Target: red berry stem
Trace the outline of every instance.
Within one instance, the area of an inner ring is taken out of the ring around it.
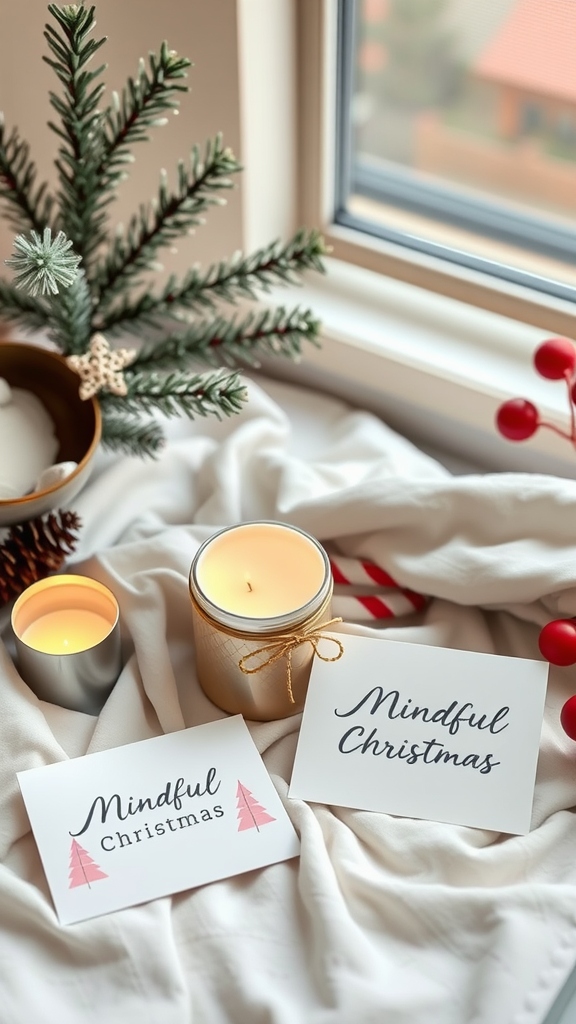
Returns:
[[[549,380],[564,380],[567,387],[570,423],[568,431],[542,419],[536,406],[526,399],[511,399],[503,403],[497,411],[496,424],[501,435],[512,441],[523,441],[529,439],[541,427],[545,427],[571,443],[572,447],[576,450],[576,348],[568,338],[554,337],[547,340],[537,347],[534,357],[534,366],[539,375]]]
[[[570,413],[570,438],[573,446],[576,448],[576,419],[574,405],[572,399],[572,374],[567,370],[564,375],[567,387],[568,397],[568,402]]]
[[[538,427],[542,427],[550,430],[572,443],[576,449],[576,436],[563,430],[563,429],[547,421],[538,419]]]
[[[548,380],[564,380],[567,386],[570,421],[569,432],[549,422],[542,420],[536,406],[530,400],[518,398],[508,400],[499,406],[496,416],[496,425],[501,435],[512,441],[523,441],[532,437],[539,427],[545,427],[571,443],[576,450],[576,348],[568,338],[554,337],[546,340],[537,348],[534,357],[534,366],[538,374]],[[542,628],[539,637],[539,649],[543,657],[554,666],[576,666],[576,618],[552,620]],[[560,720],[565,733],[576,742],[576,693],[566,701],[561,711]]]

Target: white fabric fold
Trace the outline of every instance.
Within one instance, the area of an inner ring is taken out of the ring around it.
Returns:
[[[205,538],[222,526],[252,519],[275,519],[301,526],[341,555],[375,560],[401,583],[433,598],[425,612],[379,626],[344,623],[343,632],[535,658],[540,625],[559,615],[576,615],[576,482],[526,473],[455,477],[373,416],[317,393],[265,380],[249,383],[250,402],[241,415],[227,421],[171,422],[167,448],[156,462],[102,455],[88,484],[73,504],[84,522],[79,548],[67,567],[108,584],[120,602],[125,662],[122,673],[98,720],[39,701],[20,678],[12,662],[8,609],[0,612],[0,967],[1,1024],[248,1024],[508,1024],[540,1024],[576,958],[576,745],[561,732],[558,712],[576,688],[576,669],[551,670],[535,795],[532,832],[523,837],[291,800],[286,796],[301,717],[248,726],[302,840],[301,858],[66,928],[58,924],[15,778],[18,771],[224,717],[203,694],[196,680],[187,576],[194,553]]]

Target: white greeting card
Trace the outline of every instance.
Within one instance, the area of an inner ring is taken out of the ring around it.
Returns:
[[[241,716],[235,717],[20,773],[18,779],[59,919],[69,924],[298,856],[299,840]]]
[[[345,652],[339,661],[330,663],[315,659],[308,690],[289,793],[292,798],[472,826],[520,835],[529,831],[537,762],[549,664],[536,661],[341,634]]]

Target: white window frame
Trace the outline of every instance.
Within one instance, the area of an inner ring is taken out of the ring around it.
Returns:
[[[576,477],[576,459],[568,444],[550,432],[540,431],[528,442],[515,446],[497,436],[493,421],[499,402],[518,395],[535,401],[543,415],[558,425],[567,423],[567,401],[561,385],[540,380],[531,368],[532,349],[547,336],[558,334],[576,339],[576,311],[571,304],[374,238],[332,223],[335,138],[337,0],[238,0],[240,89],[244,171],[244,240],[247,248],[287,234],[301,224],[320,227],[331,250],[326,279],[311,274],[300,294],[275,291],[271,300],[310,304],[323,321],[322,350],[307,350],[300,366],[265,364],[266,372],[324,389],[374,411],[403,433],[485,468],[549,472]]]
[[[509,285],[505,282],[381,240],[333,223],[335,165],[335,141],[334,134],[336,95],[336,32],[337,0],[297,0],[299,42],[300,128],[301,212],[308,221],[321,224],[336,258],[460,301],[539,327],[548,332],[576,337],[576,311],[572,305],[525,288]]]

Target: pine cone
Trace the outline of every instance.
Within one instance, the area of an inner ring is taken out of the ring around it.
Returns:
[[[58,510],[49,514],[9,528],[8,536],[0,546],[0,604],[6,603],[19,594],[31,584],[58,570],[68,554],[75,550],[77,542],[76,535],[81,527],[81,520],[75,512]]]

